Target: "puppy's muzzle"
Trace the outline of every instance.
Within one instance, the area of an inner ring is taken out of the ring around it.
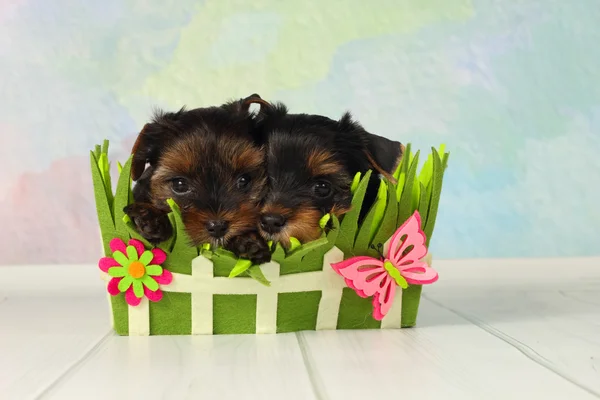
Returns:
[[[222,238],[227,232],[229,228],[229,222],[222,220],[211,220],[206,223],[206,229],[210,236],[217,239]]]
[[[281,214],[271,213],[266,213],[261,215],[260,223],[262,229],[266,232],[270,234],[276,234],[280,232],[287,223],[287,218]]]

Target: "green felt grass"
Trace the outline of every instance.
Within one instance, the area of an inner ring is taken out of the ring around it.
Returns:
[[[444,145],[431,150],[419,171],[420,152],[412,153],[410,142],[397,169],[393,174],[398,183],[382,180],[376,200],[360,225],[358,220],[371,172],[355,175],[352,184],[352,209],[339,220],[334,216],[323,219],[323,224],[328,223],[329,229],[318,240],[304,244],[294,241],[292,247],[286,250],[277,243],[272,246],[274,260],[280,264],[280,275],[287,275],[321,270],[323,257],[334,245],[343,251],[345,258],[360,255],[376,257],[377,253],[371,246],[385,243],[397,228],[401,225],[418,209],[428,246],[433,235],[441,193],[443,178],[449,156]],[[130,171],[131,157],[123,165],[118,164],[119,175],[114,195],[111,180],[107,141],[90,151],[91,173],[103,246],[105,255],[110,256],[109,241],[116,237],[126,241],[131,238],[140,239],[148,249],[153,247],[137,233],[133,224],[123,212],[123,208],[132,202]],[[214,275],[220,277],[236,276],[230,279],[247,279],[249,284],[269,284],[259,266],[241,265],[231,252],[220,249],[209,249],[205,245],[194,247],[186,233],[179,208],[173,201],[169,201],[170,210],[169,217],[175,233],[170,239],[158,246],[168,254],[164,267],[175,273],[190,274],[192,260],[200,254],[212,259]],[[256,333],[256,295],[232,295],[213,295],[213,334]],[[191,294],[170,292],[165,286],[163,299],[157,303],[150,302],[150,334],[157,335],[191,334]],[[315,329],[319,302],[322,295],[320,290],[300,293],[282,293],[278,295],[277,332],[289,332]],[[362,298],[347,287],[343,292],[337,324],[337,329],[378,329],[382,323],[373,319],[372,298]],[[402,291],[402,328],[416,325],[422,287],[414,285]],[[111,297],[115,331],[120,335],[128,335],[128,307],[122,294]],[[232,272],[237,263],[238,268]]]
[[[212,255],[211,259],[213,263],[213,270],[214,276],[219,277],[228,277],[233,269],[237,261],[233,254],[224,250],[221,250]]]
[[[129,331],[128,306],[125,300],[123,293],[116,296],[111,296],[111,300],[113,316],[114,329],[117,334],[122,335],[128,335]]]
[[[132,158],[130,157],[123,167],[121,167],[117,185],[117,189],[114,197],[113,208],[113,212],[116,231],[123,237],[127,237],[130,233],[127,225],[124,220],[125,214],[123,210],[129,203],[131,196],[131,181],[130,174]]]
[[[418,313],[419,306],[422,286],[418,285],[410,286],[402,292],[402,312],[401,327],[411,327],[415,326]]]
[[[182,334],[187,335],[191,334],[191,294],[187,293],[168,292],[164,292],[163,299],[158,302],[149,302],[150,316],[150,335],[175,335]]]
[[[255,333],[256,329],[256,305],[257,299],[256,295],[213,295],[213,334],[246,334]]]
[[[373,311],[373,307],[372,298],[362,298],[355,293],[351,288],[344,288],[338,318],[337,329],[380,329],[381,322],[374,319],[372,315]]]
[[[173,272],[191,275],[191,261],[198,256],[198,249],[191,245],[191,241],[185,230],[181,215],[181,211],[175,202],[169,199],[168,203],[171,208],[173,217],[172,221],[175,220],[175,238],[172,250],[168,254],[166,264],[167,268]]]
[[[311,292],[289,293],[280,293],[278,297],[277,322],[277,333],[300,331],[303,330],[315,330],[317,319],[317,312],[322,295],[321,291],[309,291]]]

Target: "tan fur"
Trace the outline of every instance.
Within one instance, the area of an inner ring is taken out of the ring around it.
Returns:
[[[232,186],[236,184],[236,171],[241,171],[261,168],[264,161],[263,153],[246,141],[232,138],[215,148],[207,147],[202,136],[190,136],[182,140],[177,141],[163,152],[158,166],[152,177],[151,184],[152,198],[155,206],[166,208],[166,199],[174,198],[169,181],[175,177],[192,177],[197,174],[198,168],[202,168],[204,160],[201,153],[196,150],[200,148],[217,152],[220,159],[231,165],[231,179],[222,184]],[[237,210],[230,212],[204,210],[200,211],[190,206],[188,210],[182,206],[182,217],[189,236],[195,244],[211,242],[211,238],[206,230],[206,223],[211,220],[223,220],[229,222],[229,230],[223,239],[226,243],[230,238],[255,227],[259,211],[257,204],[260,199],[262,191],[258,189],[247,193],[247,200],[241,204]],[[258,181],[253,182],[254,188],[262,188],[266,183],[266,177],[262,176]]]
[[[278,239],[282,244],[285,247],[289,246],[291,236],[303,243],[318,239],[321,235],[322,231],[319,225],[319,220],[321,219],[322,215],[320,211],[313,209],[307,209],[299,208],[289,220],[284,229],[278,236]]]
[[[226,243],[233,237],[240,233],[254,228],[258,217],[258,209],[247,203],[242,205],[236,212],[204,212],[192,209],[182,211],[182,218],[186,227],[186,230],[192,241],[196,245],[212,241],[205,228],[207,222],[211,220],[223,220],[229,222],[229,228],[228,232],[223,239]]]
[[[315,149],[309,155],[307,161],[307,167],[310,172],[312,176],[318,176],[338,174],[343,170],[343,166],[336,162],[331,153],[327,151]]]

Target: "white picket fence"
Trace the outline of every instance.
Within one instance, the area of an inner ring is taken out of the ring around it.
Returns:
[[[322,271],[309,272],[279,276],[280,267],[278,263],[272,262],[261,265],[262,272],[272,285],[268,287],[248,278],[214,277],[212,261],[202,256],[195,258],[192,262],[192,275],[173,273],[173,283],[160,288],[166,292],[191,293],[191,334],[196,335],[213,335],[213,295],[231,294],[236,295],[251,294],[257,296],[256,313],[256,334],[271,334],[277,331],[277,306],[279,293],[318,291],[322,292],[317,315],[316,330],[336,330],[338,316],[343,289],[347,286],[343,278],[334,271],[330,264],[344,260],[343,253],[338,247],[334,247],[324,255]],[[129,306],[129,336],[146,336],[150,334],[150,317],[148,300],[144,297],[138,306]],[[401,328],[402,291],[398,286],[391,311],[382,320],[381,329]],[[108,274],[103,274],[105,280],[109,279]],[[112,303],[109,298],[109,303],[112,309]]]

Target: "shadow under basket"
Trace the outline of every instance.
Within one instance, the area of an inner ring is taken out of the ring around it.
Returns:
[[[422,286],[415,272],[419,268],[435,278],[422,282],[427,285],[438,279],[431,266],[431,256],[427,251],[434,226],[448,156],[442,145],[439,152],[434,148],[417,176],[419,152],[412,155],[409,144],[392,182],[382,178],[376,200],[360,224],[358,218],[372,172],[354,178],[352,210],[339,219],[328,215],[322,220],[323,233],[321,239],[303,244],[293,242],[290,249],[285,250],[278,244],[271,244],[273,261],[262,265],[251,265],[250,261],[238,259],[224,249],[211,249],[207,246],[191,247],[176,203],[169,200],[171,211],[169,215],[175,233],[170,240],[154,247],[138,235],[132,223],[123,212],[123,208],[132,202],[130,173],[131,157],[119,170],[116,189],[113,194],[107,142],[91,151],[91,168],[104,254],[99,263],[101,276],[107,287],[113,329],[120,335],[268,334],[312,330],[359,329],[390,329],[412,327],[416,325]],[[392,283],[393,291],[373,293],[363,288],[376,274],[362,280],[343,272],[353,268],[337,268],[343,260],[349,263],[366,258],[381,263],[378,273]],[[374,311],[375,304],[386,295],[385,315]],[[420,252],[424,255],[411,260],[411,253]],[[410,223],[419,228],[410,230]],[[379,255],[384,248],[384,258]]]

